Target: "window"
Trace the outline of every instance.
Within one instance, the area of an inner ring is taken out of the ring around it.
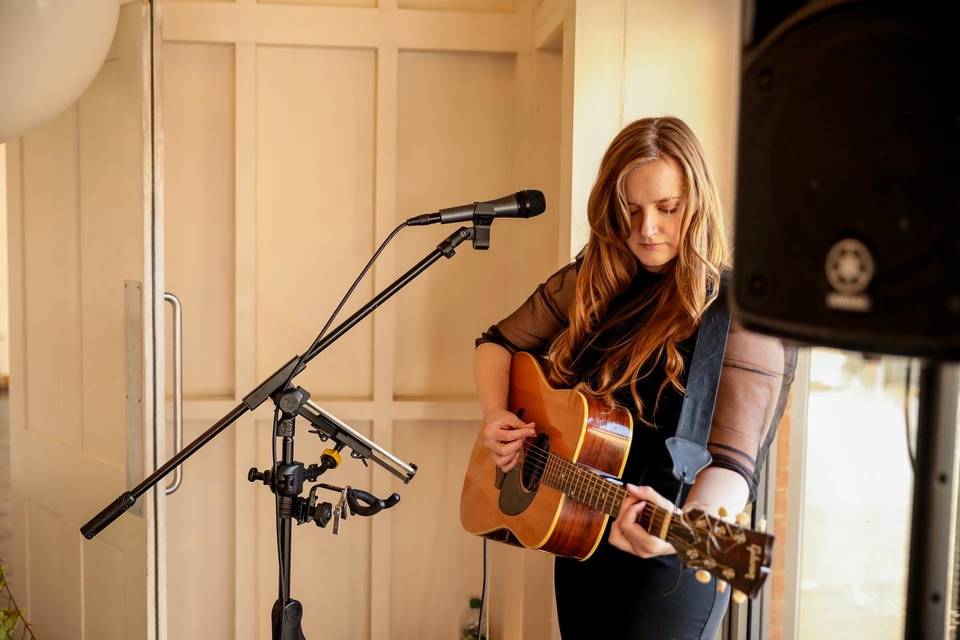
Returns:
[[[913,481],[908,444],[913,448],[916,413],[917,366],[913,370],[909,411],[905,407],[906,358],[872,356],[815,347],[811,352],[804,469],[804,497],[800,504],[802,528],[800,555],[798,639],[842,638],[901,639],[903,632]],[[908,439],[906,424],[907,413],[911,427]]]

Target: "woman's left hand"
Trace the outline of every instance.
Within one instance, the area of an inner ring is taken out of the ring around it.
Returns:
[[[619,549],[643,558],[648,558],[676,553],[674,547],[662,539],[650,534],[637,521],[643,509],[649,504],[659,506],[671,512],[675,510],[671,502],[647,486],[639,487],[627,484],[627,492],[618,515],[611,528],[609,539],[610,543]]]

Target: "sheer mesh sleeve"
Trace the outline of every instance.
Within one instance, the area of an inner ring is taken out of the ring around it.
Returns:
[[[797,347],[785,340],[747,331],[732,317],[718,390],[708,449],[713,457],[713,466],[730,469],[742,475],[748,483],[751,501],[755,500],[759,475],[769,447],[783,414],[796,367]]]
[[[496,343],[511,352],[526,351],[541,355],[556,335],[568,325],[568,311],[574,300],[578,262],[574,262],[567,265],[552,275],[535,290],[519,308],[484,332],[476,341],[476,346],[488,342]]]

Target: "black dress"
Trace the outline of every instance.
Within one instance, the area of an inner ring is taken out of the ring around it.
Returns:
[[[564,640],[604,638],[658,639],[714,639],[728,603],[730,590],[718,594],[713,582],[705,585],[695,580],[693,569],[684,569],[675,554],[645,560],[608,545],[609,523],[603,541],[586,561],[557,557],[555,563],[555,588],[559,625]],[[754,498],[759,465],[782,413],[795,365],[796,349],[785,347],[780,341],[746,332],[734,322],[728,339],[709,448],[713,457],[712,465],[731,469],[744,477]],[[666,375],[660,364],[638,380],[637,388],[649,426],[642,423],[628,386],[614,393],[616,401],[633,412],[634,430],[623,479],[634,484],[650,486],[669,499],[686,499],[672,473],[672,462],[664,442],[675,434],[683,398],[670,384],[665,387],[657,401],[657,393]],[[495,342],[512,352],[522,350],[544,354],[551,341],[566,327],[579,265],[574,262],[554,274],[536,290],[518,310],[486,331],[476,343]],[[630,323],[608,321],[583,346],[571,366],[581,381],[590,382],[608,345],[629,339],[643,330],[644,314],[635,315]],[[608,316],[614,317],[664,284],[663,276],[640,269],[631,283],[611,304]],[[677,346],[689,366],[697,332]],[[688,366],[681,378],[684,383]]]

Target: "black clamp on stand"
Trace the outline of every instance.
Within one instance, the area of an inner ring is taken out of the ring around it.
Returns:
[[[305,640],[301,629],[302,605],[290,597],[291,520],[301,523],[311,520],[322,527],[333,517],[336,526],[348,507],[352,514],[370,516],[397,503],[400,497],[395,493],[383,501],[362,490],[324,485],[315,486],[306,500],[300,496],[305,482],[316,480],[322,473],[339,465],[341,450],[346,447],[351,448],[351,456],[366,462],[371,460],[385,468],[406,483],[415,476],[417,466],[403,462],[310,401],[308,391],[291,384],[291,380],[305,369],[307,363],[441,257],[453,258],[457,246],[466,240],[472,240],[475,249],[488,249],[493,212],[482,212],[483,204],[478,204],[473,226],[458,228],[425,257],[342,323],[327,333],[303,356],[295,356],[243,399],[241,403],[134,488],[122,494],[81,528],[83,536],[89,540],[130,508],[136,500],[206,444],[247,412],[255,410],[269,398],[276,404],[274,435],[283,439],[282,456],[275,469],[260,471],[252,469],[247,477],[252,481],[263,481],[277,496],[277,514],[281,563],[279,579],[279,596],[272,610],[273,640]],[[333,440],[334,446],[325,452],[320,463],[306,467],[294,459],[295,420],[297,416],[307,419],[313,427],[312,431],[325,440]],[[330,503],[315,504],[315,492],[319,488],[341,491],[341,499],[336,510]]]

